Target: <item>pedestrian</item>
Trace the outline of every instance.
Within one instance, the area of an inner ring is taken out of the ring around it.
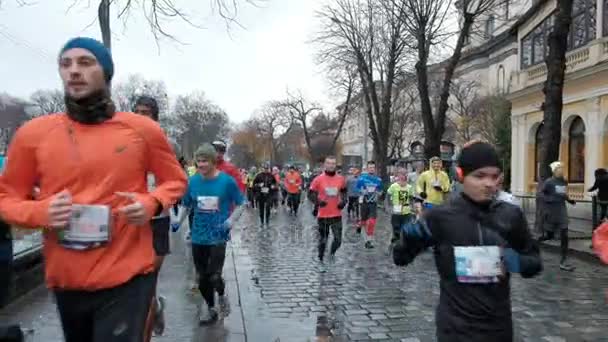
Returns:
[[[361,219],[361,223],[357,229],[357,233],[361,233],[361,228],[363,225],[366,229],[365,241],[365,248],[374,248],[373,242],[377,217],[378,200],[382,192],[382,180],[376,174],[376,165],[374,161],[368,161],[367,166],[367,173],[360,176],[357,182],[357,190],[360,195],[359,200]]]
[[[272,194],[271,205],[273,215],[274,214],[276,214],[278,210],[279,202],[279,198],[281,197],[282,191],[282,186],[280,174],[279,167],[275,166],[272,169],[272,174],[275,179],[275,181],[277,188]]]
[[[347,179],[347,192],[348,200],[347,213],[349,218],[353,217],[357,219],[359,218],[359,193],[357,189],[357,184],[359,177],[359,172],[357,168],[352,168],[350,173]]]
[[[258,173],[256,167],[252,166],[247,176],[247,194],[250,208],[255,209],[256,202],[254,194],[254,184],[253,182]]]
[[[440,205],[445,201],[450,190],[450,182],[448,174],[442,170],[442,160],[438,157],[434,157],[430,159],[430,169],[422,173],[417,180],[417,192],[421,197],[426,198],[426,202],[433,206]]]
[[[327,156],[324,162],[324,172],[313,180],[310,189],[315,194],[313,199],[318,212],[314,213],[318,221],[319,238],[318,249],[318,258],[322,268],[321,271],[325,271],[324,258],[327,243],[331,231],[333,238],[330,251],[330,260],[334,260],[335,254],[341,245],[342,237],[342,210],[346,205],[346,183],[344,178],[336,173],[336,158],[333,156]]]
[[[261,226],[269,226],[269,220],[272,203],[276,193],[278,190],[276,179],[271,172],[269,164],[265,164],[262,170],[255,178],[253,182],[254,186],[254,196],[255,196],[259,212]]]
[[[156,255],[155,267],[156,271],[156,283],[158,283],[159,274],[165,257],[169,252],[170,212],[167,210],[152,218],[150,223],[153,231],[153,242]],[[144,341],[150,341],[152,336],[152,332],[159,336],[163,334],[165,326],[164,311],[166,304],[166,298],[157,294],[155,288],[155,294],[150,309]],[[159,121],[159,107],[157,102],[154,98],[147,96],[140,96],[135,103],[134,113],[140,114],[148,117],[157,122]],[[156,178],[154,174],[148,172],[147,179],[149,192],[153,192],[156,187]]]
[[[411,221],[413,217],[411,211],[412,201],[415,194],[412,186],[407,181],[407,171],[404,169],[398,169],[396,177],[396,181],[388,188],[387,192],[392,211],[391,219],[391,223],[393,230],[393,235],[391,239],[391,246],[401,239],[400,238],[401,227]]]
[[[593,186],[587,192],[592,192],[597,191],[596,199],[600,209],[599,223],[603,221],[607,218],[608,208],[608,171],[603,168],[595,170],[595,180]]]
[[[241,175],[237,167],[225,159],[225,154],[227,150],[227,146],[225,142],[221,140],[215,140],[212,144],[216,151],[217,155],[217,159],[216,168],[221,171],[227,174],[233,178],[241,191],[244,193],[246,192],[246,185],[242,180]]]
[[[287,202],[292,214],[297,216],[298,211],[301,199],[302,178],[300,174],[296,169],[292,164],[285,176],[284,184],[284,188],[287,193]]]
[[[561,162],[556,161],[550,164],[552,175],[553,176],[544,181],[541,189],[543,201],[543,228],[544,234],[539,240],[541,241],[552,240],[559,231],[560,238],[560,270],[573,272],[576,268],[567,262],[569,244],[568,233],[568,225],[569,221],[566,203],[567,202],[574,206],[577,203],[569,197],[567,190],[568,184],[563,175],[563,166]]]
[[[196,270],[198,274],[198,288],[204,300],[200,307],[199,314],[199,323],[204,324],[215,322],[221,313],[223,318],[230,314],[230,306],[222,274],[226,252],[226,245],[230,238],[230,232],[234,223],[241,215],[244,210],[244,196],[233,177],[216,168],[217,158],[217,151],[212,145],[203,145],[197,149],[195,156],[199,172],[190,178],[188,188],[182,202],[187,211],[194,211],[194,218],[191,237],[192,245],[192,254]],[[173,227],[175,232],[188,215],[183,213]],[[215,295],[217,291],[219,310],[215,304]]]
[[[140,115],[116,111],[110,96],[110,87],[114,66],[109,50],[95,39],[79,37],[69,40],[59,52],[59,72],[64,85],[66,112],[42,116],[27,122],[16,131],[8,152],[8,162],[0,181],[0,214],[7,222],[23,227],[36,228],[45,227],[44,242],[46,282],[54,294],[66,342],[142,341],[156,282],[155,253],[150,219],[170,208],[182,195],[186,187],[186,178],[164,133],[157,123]],[[146,175],[152,172],[159,180],[153,193],[147,190]],[[39,181],[40,193],[34,201],[30,197],[32,190]]]
[[[478,142],[463,148],[458,159],[458,164],[462,171],[463,191],[461,197],[424,212],[418,224],[411,224],[402,232],[403,242],[396,245],[393,251],[394,263],[403,266],[409,264],[421,253],[429,247],[433,247],[440,283],[439,303],[436,312],[437,342],[513,342],[513,330],[510,291],[510,273],[520,273],[523,278],[533,277],[542,271],[542,264],[538,245],[531,235],[523,211],[519,207],[503,201],[495,200],[501,169],[501,164],[494,147],[486,143]]]

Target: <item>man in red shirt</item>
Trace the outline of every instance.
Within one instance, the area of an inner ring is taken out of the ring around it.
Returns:
[[[224,156],[227,149],[226,145],[223,141],[217,140],[212,143],[217,153],[217,161],[216,168],[221,171],[233,177],[239,188],[243,193],[246,193],[246,186],[242,179],[241,174],[236,166],[229,162],[224,159]]]
[[[324,172],[315,178],[311,184],[310,189],[314,194],[313,199],[317,208],[319,209],[315,209],[318,220],[319,237],[318,252],[318,256],[321,263],[321,272],[325,272],[323,261],[328,238],[331,229],[334,236],[331,247],[330,256],[332,261],[336,252],[340,247],[342,238],[342,210],[345,206],[346,184],[344,177],[336,174],[336,158],[332,156],[328,156],[325,160],[324,165]]]

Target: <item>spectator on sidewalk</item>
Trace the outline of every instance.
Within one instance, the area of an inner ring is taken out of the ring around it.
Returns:
[[[587,191],[592,192],[597,191],[597,202],[600,207],[600,212],[599,221],[601,222],[607,218],[608,206],[608,171],[603,168],[595,170],[595,180],[593,186]]]

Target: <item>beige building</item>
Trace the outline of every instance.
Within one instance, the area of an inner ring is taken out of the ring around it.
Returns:
[[[608,38],[608,22],[604,23],[608,2],[604,0],[575,0],[573,12],[573,23],[569,40],[570,50],[567,55],[567,72],[564,90],[564,102],[562,122],[562,138],[560,148],[560,160],[565,163],[565,173],[570,183],[570,192],[573,197],[581,199],[590,197],[585,191],[593,184],[595,168],[607,166],[608,160],[608,137],[605,133],[608,127]],[[548,52],[547,39],[553,18],[556,4],[554,0],[537,2],[531,12],[516,28],[518,50],[517,57],[517,68],[509,81],[510,90],[508,97],[512,103],[512,189],[514,193],[521,194],[534,193],[538,171],[538,155],[539,129],[542,124],[543,83],[546,79],[547,69],[544,62],[544,57]]]

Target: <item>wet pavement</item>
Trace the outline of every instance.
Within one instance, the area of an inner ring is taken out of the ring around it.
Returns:
[[[179,234],[173,242],[173,254],[166,259],[160,278],[160,292],[169,299],[166,313],[167,327],[163,337],[155,337],[152,341],[258,341],[262,342],[337,341],[434,341],[434,312],[438,299],[438,279],[431,253],[424,254],[407,268],[399,268],[393,265],[388,254],[389,222],[384,214],[379,218],[376,249],[364,250],[362,239],[345,223],[343,244],[334,262],[328,265],[327,272],[323,273],[316,260],[316,227],[306,205],[297,217],[292,217],[282,210],[272,218],[270,227],[260,228],[254,211],[250,210],[244,214],[236,228],[228,251],[224,272],[232,307],[232,315],[212,326],[199,327],[196,321],[197,306],[201,302],[200,295],[190,290],[193,277],[186,245]],[[513,314],[517,341],[608,341],[608,269],[596,263],[572,260],[577,269],[574,273],[559,272],[557,255],[544,252],[545,272],[537,278],[524,280],[514,275],[512,280]],[[0,322],[19,322],[35,330],[33,341],[61,341],[61,331],[52,298],[45,289],[40,288],[0,311]]]

